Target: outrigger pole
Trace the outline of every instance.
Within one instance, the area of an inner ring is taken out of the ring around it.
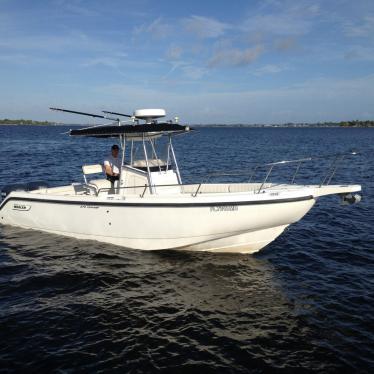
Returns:
[[[114,118],[102,115],[95,114],[84,112],[70,110],[59,108],[54,108],[50,107],[51,110],[64,112],[81,115],[88,116],[95,118],[100,118],[107,119],[115,121],[118,121],[118,125],[121,126],[121,122],[119,118]],[[121,146],[122,152],[121,163],[122,167],[124,165],[125,153],[125,138],[123,135],[119,135],[119,142]],[[122,114],[118,113],[103,111],[101,112],[105,113],[119,115],[129,117],[133,117],[130,115]]]
[[[49,109],[56,111],[58,111],[70,113],[82,115],[88,116],[96,118],[100,118],[107,119],[115,121],[120,121],[119,118],[114,118],[102,115],[99,115],[90,113],[75,111],[59,108],[54,108],[50,107]]]
[[[121,125],[121,122],[119,118],[114,118],[102,115],[95,114],[84,112],[69,110],[60,108],[56,108],[50,107],[49,109],[56,111],[66,112],[69,113],[81,115],[88,116],[95,118],[101,118],[110,120],[115,121],[117,121],[119,126]],[[121,162],[123,166],[125,154],[125,141],[124,136],[119,135],[119,142],[121,146],[122,152],[122,160]],[[118,113],[117,113],[102,111],[105,113],[122,115]],[[130,116],[128,115],[127,115],[123,114],[125,116]]]
[[[114,112],[106,111],[101,111],[104,113],[117,115],[126,117],[131,118],[133,118],[133,115],[126,114]]]

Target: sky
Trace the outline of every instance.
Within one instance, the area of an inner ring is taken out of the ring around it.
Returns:
[[[374,0],[326,0],[322,1],[294,0],[172,0],[0,0],[0,118],[24,118],[74,123],[87,122],[85,118],[49,111],[51,106],[98,113],[102,110],[130,113],[139,108],[164,108],[171,117],[178,116],[183,123],[229,123],[261,124],[293,122],[309,122],[374,119]]]

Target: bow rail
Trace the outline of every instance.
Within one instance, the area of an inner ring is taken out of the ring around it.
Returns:
[[[259,193],[263,190],[275,167],[293,164],[296,164],[296,168],[290,180],[290,184],[294,184],[301,167],[303,163],[311,161],[324,160],[333,159],[327,171],[323,176],[319,184],[319,188],[325,185],[329,185],[337,171],[338,168],[341,163],[346,157],[358,155],[358,151],[351,151],[347,152],[330,155],[310,157],[291,160],[285,160],[262,164],[257,164],[250,169],[227,172],[217,172],[208,174],[203,182],[199,184],[195,196],[199,193],[200,188],[202,184],[207,183],[214,177],[233,176],[242,176],[250,172],[248,183],[251,183],[255,177],[257,171],[261,169],[265,170],[265,176],[257,193]]]

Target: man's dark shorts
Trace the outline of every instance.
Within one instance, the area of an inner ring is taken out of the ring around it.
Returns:
[[[112,183],[113,183],[118,180],[119,180],[119,175],[115,176],[110,175],[106,175],[106,179],[110,181]]]

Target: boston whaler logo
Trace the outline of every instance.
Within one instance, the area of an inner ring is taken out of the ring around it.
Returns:
[[[19,203],[15,203],[14,205],[13,203],[13,210],[16,210],[27,211],[31,209],[31,206],[29,205],[27,205]]]
[[[238,206],[236,205],[219,205],[217,206],[211,206],[210,208],[210,212],[221,212],[234,211],[238,211]]]

